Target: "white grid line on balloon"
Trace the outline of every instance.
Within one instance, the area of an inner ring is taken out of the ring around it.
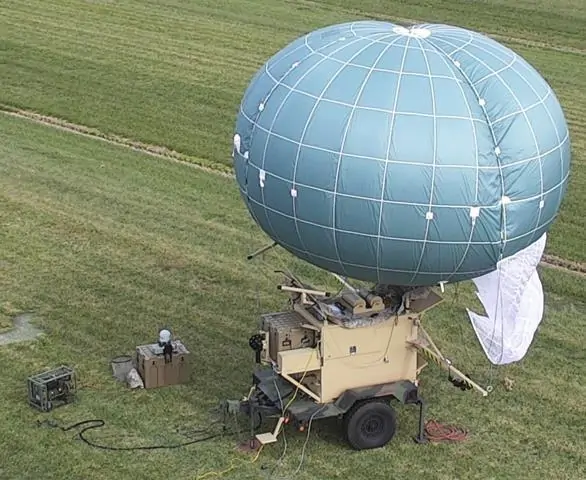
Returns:
[[[568,132],[566,132],[566,136],[563,141],[560,138],[560,133],[551,113],[548,108],[544,108],[544,109],[548,116],[555,132],[559,144],[564,144],[568,136]],[[539,94],[531,82],[527,81],[526,77],[519,74],[520,77],[533,92],[539,99]],[[519,65],[533,75],[537,74],[531,66],[524,62],[519,62]],[[560,160],[560,177],[564,176],[563,152],[559,148]],[[553,90],[548,85],[546,97],[548,97],[554,94]],[[561,187],[559,190],[558,203],[561,203],[563,190]],[[533,240],[533,235],[528,243],[531,244]],[[542,182],[542,189],[543,187],[543,180]],[[543,199],[542,201],[542,207],[543,205]]]
[[[422,54],[425,60],[426,66],[428,71],[432,106],[432,114],[434,115],[433,140],[433,157],[429,202],[426,214],[426,223],[423,242],[418,263],[409,283],[412,283],[419,272],[425,253],[429,232],[430,225],[434,217],[433,206],[432,208],[433,203],[435,182],[437,157],[438,154],[437,149],[438,136],[437,127],[437,118],[435,117],[436,109],[436,94],[428,58],[426,53],[423,51],[422,40],[418,39],[417,40],[422,49]]]
[[[336,177],[333,194],[334,194],[333,205],[333,215],[332,219],[334,236],[334,248],[338,263],[344,271],[344,266],[341,257],[340,257],[335,233],[336,231],[336,212],[335,207],[336,203],[338,174],[340,166],[343,149],[344,138],[343,137],[341,151],[339,154]],[[343,64],[330,79],[323,88],[308,117],[303,129],[302,135],[300,139],[300,143],[302,142],[310,122],[316,109],[328,88],[343,70],[347,66]],[[372,45],[372,41],[371,43],[358,50],[350,59],[351,60],[355,58]],[[294,171],[296,172],[301,146],[298,144],[297,156],[296,154]],[[347,132],[352,116],[352,110],[348,119],[345,132]],[[340,50],[342,50],[352,43],[349,43],[344,45]],[[387,33],[383,36],[388,37],[395,36]],[[360,96],[360,92],[358,92],[357,101]],[[294,176],[293,181],[295,186],[295,178]],[[388,47],[392,46],[392,41]],[[297,223],[296,216],[295,217],[295,223]]]
[[[291,87],[287,86],[290,90],[280,104],[274,117],[272,126],[277,117],[278,113],[285,103],[290,94],[296,91],[294,87],[298,84],[315,68],[323,61],[330,57],[325,57],[315,65],[311,67],[297,80],[296,84]],[[308,43],[309,34],[302,38],[303,43],[293,50],[294,52],[304,47],[310,50],[311,54],[320,54],[319,50],[327,48],[333,45],[339,41],[339,37],[335,40],[322,46],[318,49],[312,48]],[[268,61],[265,67],[266,74],[274,81],[277,86],[282,84],[284,78],[276,79],[271,73],[268,67]],[[262,161],[263,165],[263,174],[264,172],[264,165],[266,154],[266,149],[270,135],[274,135],[271,127],[269,131],[263,130],[268,134]],[[357,43],[356,39],[348,44],[343,45],[332,53],[335,53],[346,48],[353,43]],[[389,36],[387,32],[382,33],[377,31],[369,36]],[[291,194],[293,197],[295,190],[295,175],[294,173],[293,184]],[[296,223],[296,228],[299,239],[303,246],[303,242]],[[300,61],[296,61],[293,65],[298,64],[311,55],[306,55],[306,57]],[[282,58],[278,58],[272,66],[278,64]],[[294,169],[296,172],[299,149],[297,156]],[[314,108],[320,100],[317,96]],[[303,143],[299,142],[297,147],[300,149]],[[282,57],[286,57],[293,52],[289,52]],[[295,202],[293,202],[293,211],[295,211]],[[254,120],[248,119],[255,124],[258,124]],[[367,39],[370,37],[360,37],[360,39]],[[306,126],[310,123],[308,119]],[[264,191],[263,193],[263,204],[264,202]],[[241,108],[241,112],[245,115]]]
[[[566,131],[566,135],[563,141],[560,138],[560,133],[557,126],[555,121],[549,109],[545,108],[545,110],[552,124],[554,130],[559,143],[564,143],[568,137],[568,133]],[[563,172],[564,168],[563,153],[561,149],[559,150],[560,158],[560,177],[564,176]],[[525,77],[522,77],[525,82],[534,93],[538,97],[538,93],[530,82],[526,81]],[[563,190],[561,187],[559,190],[558,203],[561,204]],[[529,69],[529,66],[526,64],[521,64],[524,68]],[[553,90],[548,89],[548,94],[553,94]]]
[[[262,162],[262,168],[259,172],[259,175],[265,176],[264,168],[268,143],[271,135],[273,134],[272,129],[280,111],[293,91],[290,90],[281,102],[273,118],[270,129],[266,132],[267,136],[263,153]],[[299,78],[294,86],[298,84],[318,66],[318,65],[325,60],[323,59],[305,71],[303,75]],[[295,221],[295,225],[298,237],[301,244],[307,253],[302,238]],[[324,45],[320,48],[327,48],[337,42],[337,39],[332,42]],[[270,221],[267,215],[267,221],[271,229],[276,236],[276,233],[270,222]],[[262,199],[264,204],[265,202],[263,185],[261,184]],[[344,49],[347,45],[343,45],[337,49],[340,50]],[[276,85],[280,85],[284,78],[283,78],[278,81]],[[295,209],[295,201],[293,198],[293,209]],[[307,35],[304,42],[307,47]],[[314,49],[310,49],[312,53],[316,53]],[[310,56],[311,54],[304,57],[301,61]],[[295,187],[293,186],[291,192],[293,192]]]
[[[308,256],[334,263],[336,263],[336,260],[329,257],[314,253],[306,253],[293,245],[290,244],[285,241],[281,240],[281,243],[292,250]],[[467,276],[471,275],[475,277],[488,273],[495,268],[491,267],[477,270],[465,271],[460,272],[459,275]],[[390,272],[404,274],[413,274],[412,270],[397,269],[389,268],[378,268],[382,272]],[[356,268],[370,270],[377,270],[377,267],[369,265],[357,264],[350,262],[345,262],[346,265]],[[426,271],[419,271],[420,275],[436,276],[444,274],[446,272]]]
[[[459,45],[451,45],[455,48],[448,53],[438,46],[431,40],[427,42],[441,54],[444,59],[450,59],[453,65],[464,79],[474,94],[483,114],[493,142],[495,156],[501,184],[502,198],[505,190],[504,184],[503,167],[499,157],[499,146],[494,131],[494,125],[491,120],[485,107],[485,101],[481,98],[480,94],[477,90],[475,84],[461,67],[461,63],[453,57],[455,53],[463,50],[468,46],[472,44],[474,40],[474,35],[469,31],[462,31],[468,37],[466,42]],[[452,278],[461,267],[468,253],[477,219],[480,213],[478,206],[470,210],[470,216],[472,220],[472,226],[468,241],[468,245],[460,261],[456,267],[446,279],[446,281]],[[501,206],[502,210],[503,218],[500,225],[501,231],[501,239],[500,245],[501,256],[504,249],[503,237],[506,237],[506,211],[504,206]],[[470,105],[465,97],[465,102],[470,110]],[[479,174],[478,163],[476,166],[476,173]],[[475,193],[475,198],[478,198],[478,189]]]
[[[366,155],[351,154],[345,153],[346,156],[361,159],[383,162],[388,162],[391,164],[400,164],[412,166],[430,167],[432,163],[415,162],[396,160],[387,160]],[[501,167],[493,165],[482,165],[478,166],[478,170],[498,170],[521,165],[537,160],[542,157],[533,156],[532,157],[505,164]],[[460,164],[438,164],[438,168],[472,169],[476,169],[476,165]],[[542,156],[546,156],[562,148],[569,140],[569,134],[567,131],[565,136],[561,143],[542,153]],[[316,150],[333,154],[339,153],[337,151],[315,145],[300,143],[302,147]],[[270,135],[296,145],[300,144],[298,141],[271,131]],[[249,117],[242,108],[240,112],[250,123],[254,124],[255,120]],[[255,127],[269,134],[269,130],[262,126],[257,124]]]
[[[446,282],[450,281],[457,273],[463,265],[472,244],[472,240],[480,211],[478,206],[474,207],[474,210],[468,206],[463,207],[466,208],[470,208],[471,227],[467,245],[460,260],[451,273],[445,279]],[[479,161],[478,142],[475,121],[471,121],[475,150],[475,177],[475,184],[474,205],[478,205],[479,185]],[[458,82],[459,88],[469,113],[469,116],[472,120],[472,110],[470,105],[467,100],[462,84]],[[457,68],[452,64],[444,54],[439,56],[449,69],[453,71],[453,68]],[[455,71],[453,76],[456,77]]]
[[[473,42],[473,34],[469,31],[462,32],[468,37],[468,41],[459,46],[451,44],[455,49],[450,52],[445,51],[430,40],[429,43],[431,45],[447,58],[451,60],[474,94],[483,113],[489,130],[494,147],[495,160],[497,164],[496,166],[499,172],[499,178],[501,185],[501,199],[505,199],[505,190],[503,170],[503,166],[500,160],[500,149],[490,117],[485,107],[485,102],[476,88],[475,84],[461,67],[461,63],[452,56],[462,50]],[[499,259],[502,257],[507,240],[507,231],[506,206],[501,200],[501,207],[502,219],[500,223],[500,228],[501,240],[499,243],[500,250]],[[440,37],[438,41],[444,41]],[[542,158],[538,157],[538,162]],[[478,171],[478,166],[475,170]],[[490,71],[491,69],[487,66]]]
[[[334,263],[338,262],[335,259],[315,253],[307,253],[281,239],[281,243],[287,247],[301,254]],[[483,269],[459,272],[460,275],[466,276],[471,275],[475,277],[488,273],[494,270],[493,266]],[[377,267],[369,265],[357,264],[350,262],[343,262],[348,266],[361,269],[372,270],[377,270]],[[382,272],[390,272],[404,274],[413,274],[412,270],[397,269],[389,268],[378,268]],[[445,272],[427,271],[419,271],[418,273],[421,275],[436,276],[445,274]]]
[[[540,147],[532,124],[526,112],[522,113],[526,121],[532,136],[539,160],[538,160],[540,175],[540,187],[541,191],[540,200],[543,200],[544,195],[543,168],[542,163],[543,155],[540,154]],[[513,90],[500,74],[494,72],[495,76],[509,92],[522,111],[523,105]],[[468,51],[466,53],[477,61],[478,63],[483,65],[490,70],[489,65],[484,61]],[[543,203],[540,203],[539,213],[537,214],[536,226],[533,231],[538,227],[540,220],[543,207]],[[503,240],[503,251],[507,243],[506,228],[507,228],[506,221],[504,221],[504,229],[505,237]],[[480,49],[491,55],[498,60],[502,60],[501,59],[488,50],[476,45]],[[441,41],[453,46],[457,46],[443,38],[447,37],[442,37]],[[528,247],[534,236],[533,234],[529,240]],[[473,83],[478,84],[482,81],[478,80]],[[523,80],[525,78],[519,74],[519,75]],[[503,209],[506,211],[506,204]],[[514,57],[518,58],[515,54]]]
[[[344,270],[344,268],[339,254],[336,231],[336,202],[339,192],[337,191],[338,187],[339,174],[347,135],[355,112],[365,87],[373,72],[371,68],[364,78],[357,94],[345,127],[341,143],[340,150],[337,154],[337,162],[334,189],[334,196],[332,204],[332,217],[334,244],[335,250],[340,264]],[[387,51],[394,46],[395,42],[402,38],[394,33],[388,37],[392,36],[397,37],[392,42],[388,42],[379,54],[373,64],[374,68]],[[392,126],[390,129],[389,135],[392,135]],[[367,48],[368,48],[373,45],[371,43]],[[325,93],[325,88],[322,94]],[[355,58],[358,54],[355,56],[351,58]],[[378,257],[378,250],[377,252],[377,259]]]
[[[301,254],[334,263],[338,261],[326,256],[311,252],[306,252],[292,245],[283,239],[279,239],[279,243]],[[494,270],[494,267],[484,269],[458,272],[458,275],[463,276],[467,276],[471,274],[478,276]],[[345,262],[345,264],[352,267],[370,270],[377,270],[376,266],[352,263],[353,262]],[[385,272],[390,272],[412,274],[412,270],[384,268],[380,268],[380,271]],[[421,271],[420,269],[419,274],[424,275],[445,275],[445,272],[439,272]],[[402,238],[390,238],[389,240],[410,241]],[[362,234],[354,232],[344,232],[353,235],[362,235]],[[544,226],[546,226],[554,220],[555,216],[550,221],[545,223]],[[256,205],[264,206],[258,202],[253,201]],[[521,236],[522,237],[528,235],[533,232],[529,232]],[[446,242],[444,243],[459,244],[456,242]],[[319,225],[321,227],[332,229],[329,227]],[[310,224],[312,222],[304,222]],[[460,243],[465,245],[465,242]]]
[[[511,117],[528,112],[544,104],[547,99],[552,95],[552,91],[548,90],[546,94],[536,102],[527,106],[521,110],[509,113],[492,121],[493,125],[501,122]],[[392,115],[418,116],[423,117],[432,118],[432,114],[420,112],[397,111],[376,107],[359,105],[361,110],[385,113]],[[292,92],[311,98],[316,99],[319,97],[309,92],[293,88],[285,84],[280,84],[284,87],[292,90]],[[352,104],[338,100],[323,97],[321,101],[347,107],[352,107]],[[468,118],[463,116],[455,115],[438,114],[435,118],[444,119],[468,120]],[[274,82],[280,82],[270,72],[266,72]],[[478,118],[472,118],[473,121],[485,124],[485,120]],[[442,78],[451,79],[451,77],[434,75],[433,78]],[[420,76],[426,77],[422,73]],[[410,73],[405,74],[410,76]]]
[[[272,77],[274,81],[279,83],[281,82],[276,80],[270,73],[270,69],[275,67],[283,61],[296,53],[306,47],[305,43],[301,43],[299,46],[274,59],[274,63],[270,64],[270,60],[265,63],[264,68],[265,73]],[[326,44],[324,47],[328,46],[330,44]]]
[[[440,240],[427,240],[428,243],[439,244],[465,245],[469,243],[472,245],[494,245],[500,242],[480,241],[474,241],[470,242],[464,241]],[[291,215],[271,207],[256,200],[248,195],[248,200],[276,214],[292,220],[295,219]],[[543,223],[539,228],[531,230],[515,237],[509,239],[510,242],[516,241],[544,228],[544,226],[552,222],[558,214],[556,213],[548,221]],[[379,235],[371,234],[360,232],[346,230],[337,228],[335,231],[346,234],[350,234],[367,238],[377,238]],[[393,240],[419,243],[423,243],[423,239],[417,239],[380,235],[382,240]],[[327,230],[334,230],[332,226],[310,221],[297,217],[297,221],[309,225],[315,226]]]
[[[412,274],[414,270],[409,270],[394,268],[377,268],[377,266],[358,264],[351,262],[345,262],[345,264],[351,267],[370,270],[379,270],[382,272],[391,272],[408,274]],[[289,248],[301,254],[327,261],[333,263],[337,263],[337,260],[327,256],[312,252],[305,252],[297,247],[289,243],[285,239],[280,239],[280,243]],[[471,274],[480,275],[491,271],[495,268],[491,267],[483,268],[484,269],[465,271],[459,272],[459,275],[467,275]],[[419,274],[426,275],[441,275],[446,273],[444,272],[428,271],[421,271],[420,269]],[[348,232],[351,234],[358,235],[353,232]]]
[[[414,202],[412,201],[408,202],[395,200],[383,199],[382,204],[427,207],[429,203]],[[339,196],[353,199],[369,201],[376,203],[380,203],[381,199],[374,197],[361,196],[349,193],[337,192]],[[519,204],[533,201],[542,197],[541,193],[529,197],[510,199],[509,205]],[[463,209],[470,209],[470,205],[466,204],[457,205],[456,204],[432,204],[432,208]],[[333,194],[333,191],[320,187],[296,182],[296,186],[305,188],[327,194]],[[543,192],[546,195],[558,189],[563,186],[569,177],[569,172],[561,179],[562,180]],[[284,182],[289,183],[293,180],[281,176],[272,172],[264,172],[265,177],[267,176],[272,177]],[[495,208],[500,208],[501,202],[500,196],[497,203],[490,205],[479,205],[480,209]],[[250,163],[249,168],[254,168],[261,173],[262,169],[258,166]],[[391,164],[394,162],[388,162]]]
[[[541,155],[539,163],[541,195],[541,199],[535,225],[539,226],[540,221],[544,204],[543,198],[545,194],[544,190],[543,171],[542,161],[545,155]],[[522,112],[533,137],[536,149],[539,155],[540,147],[532,123],[526,112]],[[539,94],[531,83],[517,70],[513,70],[526,85],[532,90],[535,95],[539,98]],[[554,129],[558,142],[560,142],[560,136],[555,122],[548,108],[544,108]],[[518,105],[522,108],[521,102],[504,79],[498,77],[503,85],[508,89]],[[530,70],[527,64],[523,62],[518,62],[519,65],[534,75],[536,73]],[[560,148],[560,171],[562,177],[563,175],[563,163],[562,152]],[[497,55],[480,46],[478,48],[498,59]],[[527,242],[527,246],[531,245],[536,232],[534,228],[533,234]],[[486,40],[479,38],[479,44],[489,45]],[[558,202],[560,201],[563,189],[560,187],[559,192]],[[474,58],[478,61],[484,63],[475,56],[469,53]],[[548,88],[548,96],[552,94],[552,90]],[[518,59],[518,55],[513,55]]]
[[[347,64],[345,61],[330,56],[323,53],[315,53],[324,58],[347,67],[347,66],[360,69],[381,73],[385,73],[402,74],[399,70],[378,67],[372,68],[366,65],[351,62]],[[423,73],[417,72],[404,72],[405,75],[419,77],[427,77],[427,75]],[[451,77],[444,75],[438,75],[440,74],[434,76],[434,78],[451,79]],[[398,38],[403,38],[399,35],[393,34]],[[385,41],[384,45],[388,45],[392,42],[386,43]],[[432,51],[428,49],[424,49],[427,51]],[[373,45],[368,45],[369,47]]]
[[[391,114],[391,125],[389,129],[387,146],[385,154],[386,154],[383,177],[383,181],[381,186],[380,205],[377,234],[376,258],[377,274],[377,281],[380,282],[380,263],[381,245],[380,245],[384,203],[383,202],[387,176],[390,147],[392,142],[393,130],[395,119],[395,114]],[[393,108],[394,112],[396,109],[400,91],[400,84],[404,68],[404,64],[407,54],[409,42],[408,38],[404,46],[402,62],[396,89]]]

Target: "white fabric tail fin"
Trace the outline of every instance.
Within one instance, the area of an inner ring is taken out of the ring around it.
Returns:
[[[481,345],[488,359],[495,365],[503,365],[521,360],[526,354],[533,340],[536,331],[543,317],[544,307],[544,296],[541,282],[537,271],[537,267],[542,257],[546,241],[546,233],[540,239],[516,254],[499,262],[496,270],[473,280],[477,288],[477,294],[486,311],[486,317],[467,309],[469,317]]]

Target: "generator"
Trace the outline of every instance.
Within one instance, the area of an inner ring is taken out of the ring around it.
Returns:
[[[43,372],[27,378],[28,396],[29,405],[41,411],[48,412],[58,407],[74,402],[77,387],[75,370],[67,366],[63,365],[58,368],[53,370]]]

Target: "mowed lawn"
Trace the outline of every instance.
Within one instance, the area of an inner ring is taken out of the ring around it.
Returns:
[[[583,241],[586,224],[583,209],[586,199],[586,44],[585,36],[586,6],[582,0],[483,0],[409,0],[321,0],[196,0],[29,0],[25,1],[0,1],[0,23],[2,54],[1,105],[37,111],[132,139],[178,150],[208,164],[229,164],[234,121],[240,99],[253,74],[270,56],[302,34],[329,24],[367,18],[394,21],[443,22],[476,29],[491,35],[511,47],[536,67],[553,86],[565,110],[570,127],[573,147],[573,166],[569,192],[547,246],[548,252],[573,261],[586,262],[586,252]]]
[[[39,341],[0,347],[0,363],[4,365],[0,395],[0,478],[8,480],[49,479],[114,479],[155,478],[194,479],[210,471],[225,470],[235,459],[247,461],[223,477],[235,479],[383,479],[413,476],[432,479],[509,478],[586,479],[584,432],[586,424],[583,335],[586,324],[586,281],[550,269],[541,272],[547,294],[546,315],[531,351],[519,365],[491,369],[467,321],[465,307],[477,307],[470,283],[446,291],[446,302],[424,319],[443,352],[483,385],[495,386],[489,398],[454,388],[439,369],[430,366],[422,377],[422,390],[429,404],[429,417],[470,429],[470,439],[460,444],[418,446],[412,441],[417,419],[415,408],[399,408],[399,433],[385,449],[352,453],[339,438],[335,424],[314,424],[300,471],[296,475],[305,434],[286,430],[287,449],[280,465],[284,439],[264,449],[257,463],[233,450],[237,440],[244,436],[226,437],[174,450],[116,452],[94,449],[76,439],[75,433],[37,426],[37,421],[51,418],[63,425],[94,418],[105,420],[106,427],[86,433],[91,440],[114,446],[149,445],[187,440],[176,429],[196,429],[210,421],[209,410],[224,398],[240,398],[248,390],[253,354],[247,343],[260,312],[283,308],[287,299],[276,290],[275,268],[289,267],[317,286],[336,286],[329,277],[276,251],[261,261],[247,262],[246,255],[268,241],[250,221],[233,180],[26,121],[0,114],[0,310],[13,312],[31,311],[47,335]],[[157,331],[167,325],[191,350],[193,370],[189,384],[154,390],[131,391],[111,378],[110,359],[156,339]],[[26,400],[26,376],[63,364],[75,365],[81,380],[78,402],[45,415],[30,408]],[[506,376],[515,381],[513,391],[506,391],[501,383]]]
[[[330,277],[277,250],[252,263],[245,256],[269,241],[248,217],[233,180],[0,114],[0,333],[17,312],[34,312],[35,323],[47,333],[41,341],[0,347],[4,374],[0,390],[0,480],[56,479],[217,478],[211,474],[238,465],[221,478],[244,479],[389,479],[415,475],[431,479],[586,478],[586,431],[584,330],[586,326],[586,279],[547,269],[541,272],[547,299],[546,315],[529,355],[519,364],[502,368],[489,367],[467,319],[465,307],[479,307],[470,282],[447,290],[445,303],[424,319],[444,353],[480,383],[496,389],[488,398],[453,388],[444,372],[429,366],[422,379],[431,418],[468,427],[471,437],[463,444],[418,446],[412,442],[417,416],[414,408],[399,409],[399,432],[386,449],[360,453],[348,451],[333,424],[314,425],[300,468],[305,435],[287,430],[285,454],[283,440],[264,449],[257,463],[233,450],[242,434],[171,450],[116,452],[94,449],[77,440],[75,433],[37,426],[37,420],[56,419],[62,426],[93,418],[105,420],[106,427],[86,433],[92,440],[114,446],[170,444],[190,439],[178,432],[207,426],[211,410],[222,398],[239,398],[248,391],[253,353],[247,345],[260,313],[285,307],[286,298],[275,289],[280,277],[272,271],[287,266],[318,286],[337,286]],[[301,34],[328,24],[366,18],[450,23],[481,30],[508,45],[537,67],[554,88],[568,117],[573,145],[573,167],[569,193],[549,238],[548,253],[585,263],[583,206],[586,202],[586,8],[581,0],[489,0],[475,3],[468,0],[322,0],[116,0],[10,0],[0,3],[0,108],[40,112],[123,137],[177,150],[206,165],[229,165],[232,133],[238,103],[253,73],[274,53]],[[193,370],[189,385],[156,390],[130,391],[111,377],[110,359],[156,339],[159,328],[169,326],[191,349]],[[81,382],[78,403],[47,414],[36,413],[26,402],[26,376],[64,363],[77,367]],[[502,388],[505,376],[515,381],[512,392]]]

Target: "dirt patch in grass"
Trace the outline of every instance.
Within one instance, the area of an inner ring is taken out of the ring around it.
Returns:
[[[542,263],[547,266],[556,268],[579,274],[586,276],[586,264],[566,260],[556,256],[547,254],[543,256]]]
[[[22,342],[36,339],[36,338],[43,333],[31,323],[33,315],[29,313],[25,313],[16,316],[12,322],[9,318],[10,324],[6,332],[0,334],[0,346],[9,344]]]

